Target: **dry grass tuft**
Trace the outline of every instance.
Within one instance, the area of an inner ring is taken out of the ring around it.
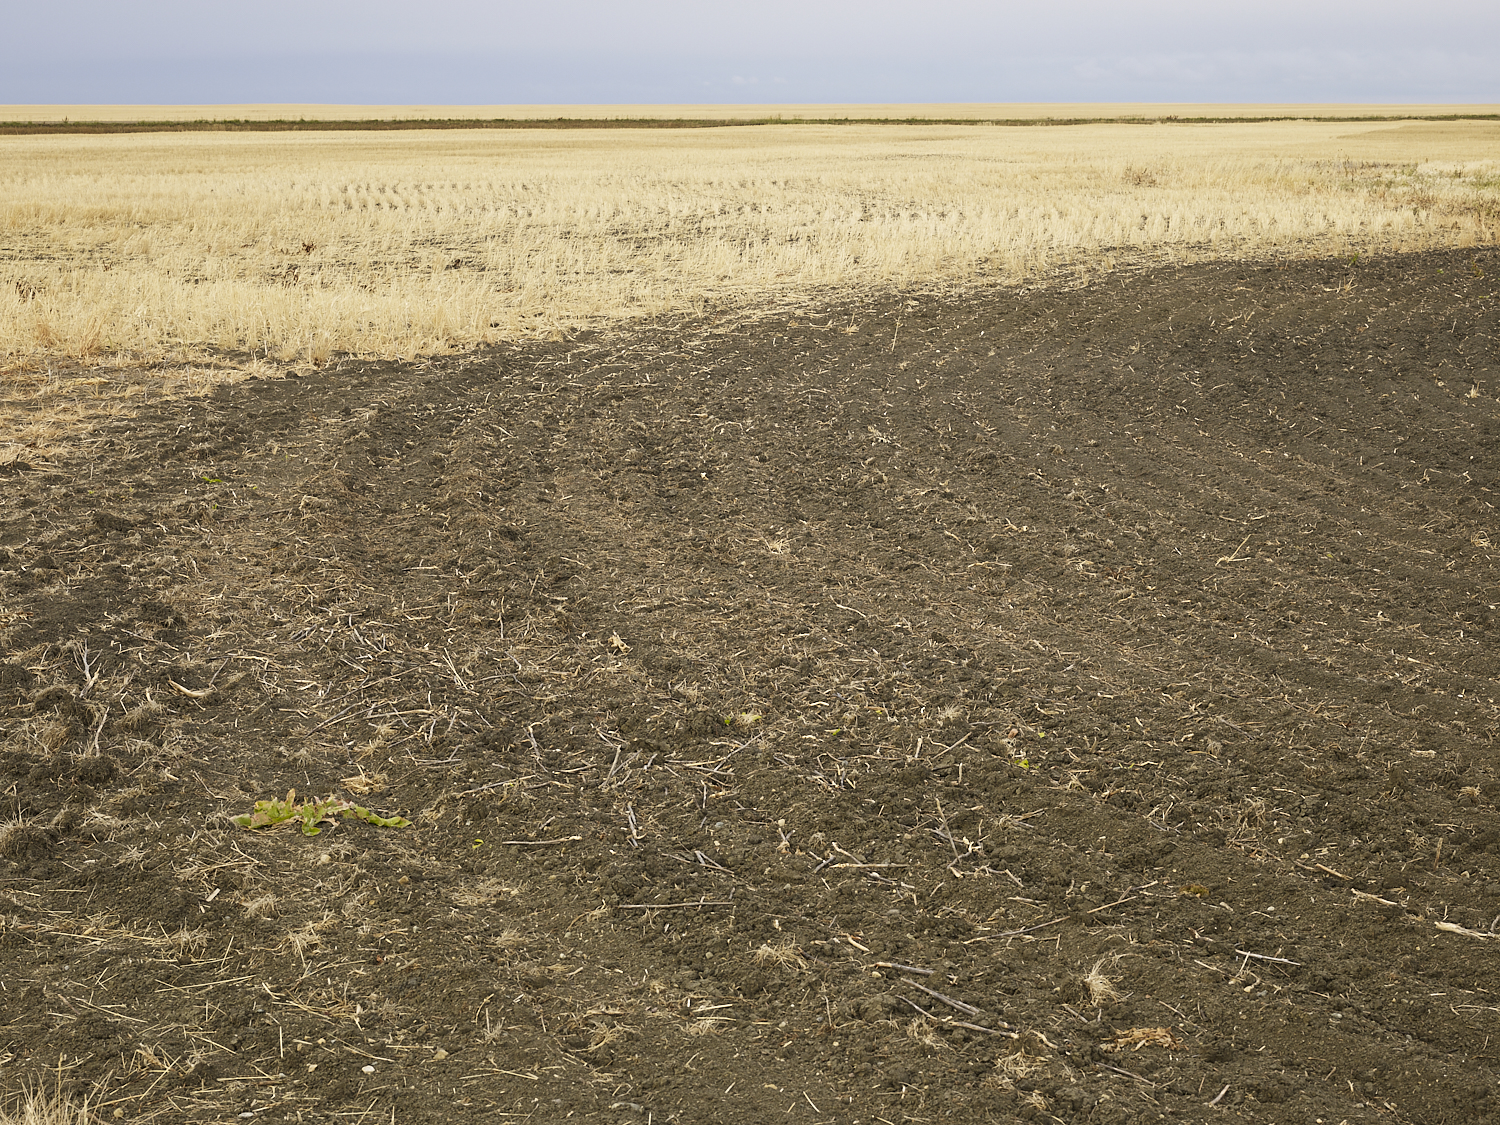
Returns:
[[[1050,1059],[1030,1054],[1022,1051],[1000,1056],[996,1063],[996,1073],[1005,1079],[1015,1081],[1031,1077],[1048,1069],[1050,1065]]]
[[[1033,1031],[1021,1035],[1014,1043],[1010,1051],[998,1058],[990,1080],[997,1085],[1008,1087],[1019,1081],[1044,1073],[1071,1074],[1070,1068],[1057,1056],[1057,1047],[1042,1033]]]
[[[308,921],[298,928],[287,933],[280,944],[281,949],[295,953],[300,958],[304,958],[309,950],[317,948],[321,943],[323,934],[336,927],[341,923],[332,914],[325,911],[323,918],[318,921]]]
[[[168,707],[150,698],[130,710],[116,724],[116,728],[129,732],[139,732],[168,713]]]
[[[1116,986],[1117,980],[1106,975],[1105,971],[1106,967],[1113,967],[1118,961],[1119,957],[1105,957],[1097,961],[1081,979],[1088,995],[1090,1004],[1096,1007],[1101,1007],[1119,1000],[1122,995]]]
[[[369,740],[355,748],[355,752],[362,757],[369,757],[379,753],[390,744],[390,740],[397,732],[393,726],[386,724],[382,724],[373,733]],[[363,767],[360,774],[364,774]]]
[[[1023,1052],[1017,1052],[1012,1055],[1003,1055],[995,1061],[995,1079],[1003,1086],[1009,1086],[1024,1079],[1030,1079],[1047,1070],[1053,1063],[1048,1060]]]
[[[789,938],[776,944],[764,943],[752,952],[753,959],[758,963],[803,972],[808,966],[808,962],[800,953],[794,941]]]
[[[206,929],[181,927],[177,932],[164,933],[160,940],[161,944],[180,957],[189,958],[200,956],[207,948],[210,936]]]
[[[96,1120],[89,1111],[87,1100],[80,1104],[59,1092],[48,1094],[29,1089],[9,1105],[0,1102],[0,1125],[91,1125]]]
[[[1160,1046],[1172,1051],[1182,1051],[1186,1048],[1169,1027],[1139,1027],[1118,1032],[1112,1040],[1104,1045],[1104,1050],[1115,1051],[1123,1051],[1127,1049],[1137,1051],[1146,1046]]]
[[[1047,1113],[1050,1105],[1045,1096],[1039,1091],[1033,1091],[1022,1098],[1022,1105],[1042,1113]]]
[[[274,916],[277,912],[279,901],[277,895],[270,893],[266,893],[243,902],[244,914],[248,919],[259,919]]]
[[[791,552],[791,543],[789,539],[782,537],[764,539],[764,543],[768,553],[774,556],[788,556]]]
[[[907,1037],[921,1045],[930,1049],[936,1049],[945,1045],[933,1026],[925,1016],[916,1016],[907,1024],[905,1029]]]

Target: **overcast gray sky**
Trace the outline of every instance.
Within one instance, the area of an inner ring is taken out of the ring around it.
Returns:
[[[497,0],[263,0],[240,5],[187,0],[0,0],[0,103],[347,103],[406,104],[1069,101],[1500,103],[1500,3],[1495,0],[1053,0],[901,0],[718,0],[559,0],[525,3]]]

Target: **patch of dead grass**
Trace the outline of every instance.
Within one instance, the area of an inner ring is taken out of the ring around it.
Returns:
[[[752,952],[752,957],[757,963],[798,972],[806,970],[808,966],[806,958],[801,955],[795,942],[788,938],[775,944],[764,943]]]
[[[1117,986],[1117,979],[1107,975],[1105,970],[1117,963],[1118,957],[1106,957],[1098,960],[1082,977],[1082,981],[1092,1006],[1101,1007],[1119,1000],[1122,995]]]
[[[37,1091],[27,1091],[9,1105],[0,1104],[0,1125],[92,1125],[97,1120],[89,1110],[87,1101],[79,1103],[59,1093],[49,1094]]]
[[[290,369],[256,358],[235,362],[214,362],[205,357],[199,362],[168,362],[143,366],[127,359],[103,357],[92,363],[69,361],[53,362],[45,356],[25,358],[0,369],[0,463],[19,460],[32,464],[54,460],[75,449],[79,440],[103,423],[129,417],[150,402],[208,393],[218,386],[235,384],[253,378],[281,378]]]

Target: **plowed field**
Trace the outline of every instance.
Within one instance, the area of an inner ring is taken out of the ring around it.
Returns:
[[[1312,263],[1216,264],[1111,276],[1082,289],[854,297],[792,316],[714,317],[409,365],[342,361],[308,377],[245,382],[98,430],[70,459],[0,467],[0,1088],[60,1084],[109,1120],[424,1122],[1064,1121],[1475,1122],[1500,1119],[1500,708],[1499,253],[1483,251]],[[230,821],[292,791],[319,834]],[[311,803],[332,794],[410,827],[384,826]]]

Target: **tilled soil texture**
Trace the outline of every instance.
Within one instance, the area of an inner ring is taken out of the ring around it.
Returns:
[[[1479,1122],[1500,1120],[1500,777],[1496,757],[1499,253],[1485,251],[1354,262],[1221,264],[1111,277],[1082,290],[852,300],[804,315],[660,324],[638,332],[412,365],[346,363],[314,377],[245,383],[114,426],[68,464],[7,466],[0,489],[3,661],[0,665],[0,1062],[5,1090],[59,1082],[112,1119],[421,1122],[1065,1121]],[[349,816],[249,830],[229,820],[295,789],[294,804],[335,795],[409,828]]]

